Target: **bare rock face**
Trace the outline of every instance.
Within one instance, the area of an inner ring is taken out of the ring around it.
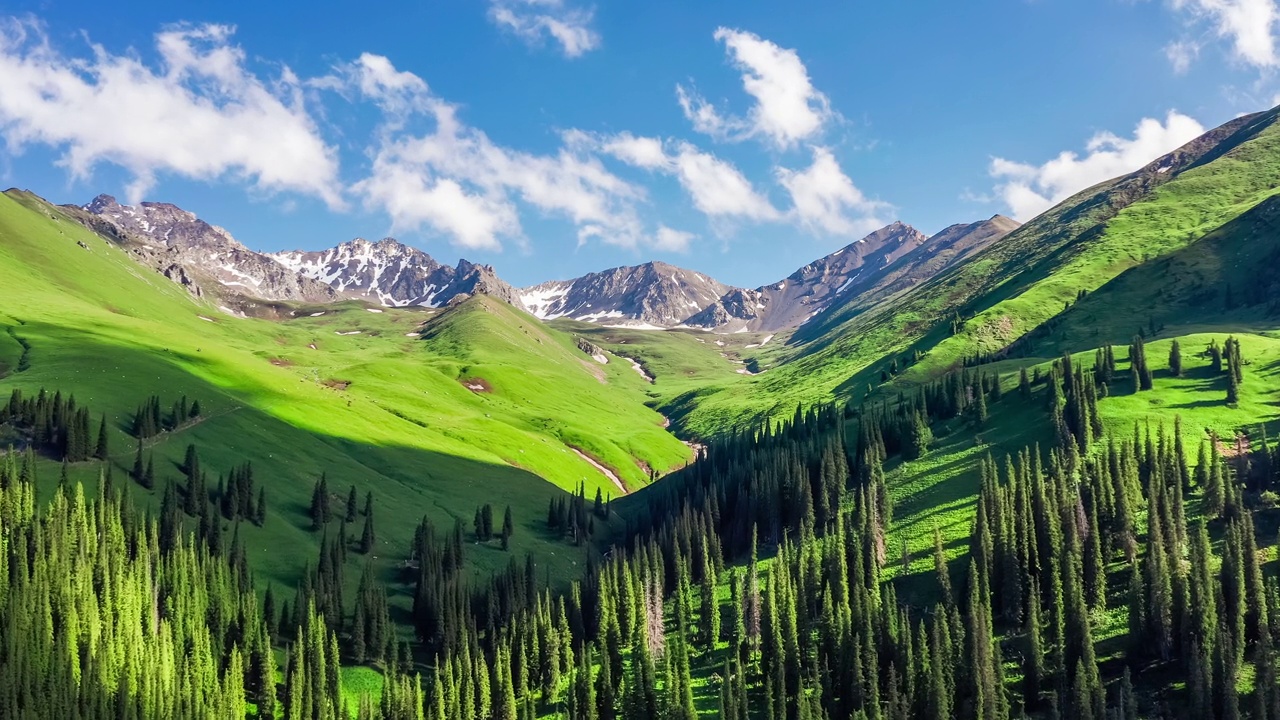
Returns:
[[[541,319],[569,318],[608,325],[655,328],[696,327],[723,333],[745,331],[772,332],[797,328],[828,308],[864,297],[879,297],[916,285],[989,244],[1018,226],[1014,221],[998,216],[985,222],[952,226],[932,238],[898,221],[800,269],[777,283],[753,289],[730,287],[701,274],[659,262],[610,269],[571,280],[547,282],[520,290],[524,306]]]
[[[966,225],[954,225],[933,236],[926,236],[911,226],[895,222],[838,251],[807,265],[780,282],[752,290],[736,290],[726,294],[714,305],[687,320],[686,324],[722,332],[747,331],[779,331],[799,327],[826,310],[839,306],[868,303],[915,286],[996,241],[1019,225],[1014,221],[998,215],[989,220]]]
[[[320,303],[355,297],[386,306],[444,306],[478,293],[496,297],[546,320],[564,317],[607,325],[659,329],[690,326],[720,332],[776,332],[800,327],[819,314],[858,308],[919,284],[1002,238],[1019,225],[1001,215],[978,223],[951,226],[931,238],[898,221],[798,270],[777,283],[753,289],[731,287],[700,273],[659,262],[615,268],[564,281],[553,281],[518,290],[499,278],[493,267],[460,260],[456,266],[443,265],[426,253],[390,238],[374,241],[357,238],[325,250],[258,253],[247,248],[222,229],[171,203],[143,202],[136,206],[122,205],[109,195],[100,195],[86,205],[62,208],[82,223],[124,247],[138,259],[198,297],[215,296],[229,307],[245,307],[282,301]]]
[[[293,271],[329,286],[342,295],[362,298],[387,306],[406,306],[415,305],[438,307],[446,305],[457,295],[481,293],[496,297],[522,308],[517,291],[498,277],[492,266],[475,264],[462,259],[455,268],[439,263],[426,253],[388,237],[375,242],[358,238],[323,251],[289,251],[270,255],[275,261]]]
[[[615,268],[566,281],[553,281],[522,289],[520,293],[524,306],[541,319],[567,317],[583,321],[623,326],[668,328],[680,325],[688,318],[714,302],[731,288],[707,276],[660,262],[650,262],[642,265]]]
[[[195,215],[172,204],[145,202],[137,206],[121,205],[110,195],[100,195],[80,210],[111,226],[116,239],[129,246],[140,260],[187,287],[197,289],[193,294],[201,294],[216,286],[221,294],[245,296],[265,300],[328,302],[339,298],[331,287],[290,270],[266,255],[252,251],[237,241],[225,230],[201,220]]]
[[[841,298],[849,295],[870,276],[920,247],[928,238],[911,226],[895,222],[829,255],[801,268],[779,282],[751,290],[736,290],[726,294],[715,303],[687,320],[686,324],[722,332],[747,331],[778,331],[797,327]]]
[[[461,294],[487,293],[520,307],[519,293],[499,278],[492,267],[462,260],[455,268],[440,264],[425,253],[390,238],[374,242],[358,238],[326,250],[259,253],[248,249],[225,231],[172,204],[144,202],[136,206],[122,205],[109,195],[101,195],[85,206],[70,209],[90,228],[107,235],[129,249],[140,261],[154,268],[199,297],[214,288],[235,307],[254,300],[322,303],[353,297],[388,306],[426,305],[438,308]]]

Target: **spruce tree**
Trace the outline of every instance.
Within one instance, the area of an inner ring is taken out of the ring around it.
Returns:
[[[101,419],[94,453],[94,457],[100,460],[107,460],[109,457],[109,441],[106,422],[106,417],[104,413]]]
[[[509,550],[510,539],[514,531],[514,525],[511,508],[508,505],[505,510],[501,536],[502,550]]]
[[[326,525],[330,518],[330,502],[326,474],[324,472],[314,485],[310,509],[310,516],[312,520],[312,529],[318,531]]]
[[[372,549],[376,540],[373,522],[374,522],[372,508],[370,505],[365,514],[364,525],[360,542],[360,552],[367,555]]]
[[[145,467],[143,463],[142,448],[142,440],[138,439],[133,467],[131,475],[135,481],[142,483],[144,478]]]

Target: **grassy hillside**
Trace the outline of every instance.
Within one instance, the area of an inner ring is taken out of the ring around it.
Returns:
[[[638,367],[637,376],[652,378],[647,390],[649,403],[670,420],[678,431],[692,437],[707,437],[720,430],[708,427],[692,428],[684,419],[697,408],[703,398],[743,386],[747,378],[769,371],[785,351],[780,333],[741,333],[721,335],[698,330],[682,329],[656,331],[606,327],[565,319],[553,321],[552,326],[585,338],[619,357],[634,361]]]
[[[1184,247],[1243,214],[1280,190],[1280,130],[1275,125],[1277,110],[1236,120],[1135,173],[1088,189],[1033,220],[958,267],[904,294],[868,309],[834,307],[797,332],[778,370],[749,379],[745,385],[705,396],[686,422],[693,433],[734,424],[759,414],[784,414],[797,403],[815,403],[837,398],[861,400],[869,386],[877,386],[891,359],[918,350],[925,354],[920,363],[898,377],[887,391],[929,380],[976,353],[997,353],[1057,316],[1083,292],[1094,291],[1131,268]],[[965,319],[960,333],[952,337],[950,321],[958,313]]]
[[[418,520],[427,515],[440,527],[470,521],[477,505],[512,506],[517,526],[511,554],[484,547],[470,554],[478,573],[492,570],[533,551],[557,574],[574,574],[579,559],[543,530],[548,499],[584,483],[588,492],[620,493],[617,485],[572,448],[595,458],[633,488],[645,483],[650,468],[660,472],[688,460],[688,448],[662,429],[662,418],[643,404],[647,384],[620,360],[602,366],[574,347],[572,339],[498,302],[479,297],[448,311],[380,310],[355,303],[294,310],[294,319],[281,322],[231,317],[191,297],[179,286],[133,262],[126,254],[31,195],[13,193],[0,198],[0,392],[61,389],[97,414],[106,413],[117,477],[133,464],[134,444],[125,431],[138,404],[157,391],[165,408],[183,393],[202,402],[204,421],[154,442],[160,487],[149,497],[138,487],[133,493],[155,506],[165,481],[175,478],[188,442],[200,448],[204,465],[216,474],[249,459],[266,487],[270,511],[264,528],[245,530],[255,569],[268,579],[291,584],[314,558],[319,539],[305,517],[314,481],[324,471],[335,494],[374,492],[380,547],[386,556],[400,557]],[[92,483],[100,470],[96,463],[73,467],[72,476]],[[57,480],[56,465],[44,469],[46,485]]]

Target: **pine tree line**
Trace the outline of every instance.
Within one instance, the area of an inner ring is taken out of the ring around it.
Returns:
[[[82,462],[93,458],[106,460],[109,448],[105,416],[101,417],[95,432],[88,407],[78,405],[73,395],[65,399],[60,391],[50,395],[43,388],[33,397],[25,396],[21,390],[14,388],[6,405],[0,408],[0,425],[11,425],[29,438],[31,445],[41,452],[67,462]]]

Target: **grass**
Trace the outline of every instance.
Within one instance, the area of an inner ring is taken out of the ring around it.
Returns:
[[[887,573],[909,603],[932,602],[934,528],[952,564],[964,564],[978,486],[978,462],[1049,441],[1041,398],[1021,399],[1013,392],[1019,369],[1042,369],[1065,351],[1087,366],[1100,343],[1123,344],[1140,328],[1152,327],[1147,359],[1156,372],[1153,392],[1129,392],[1122,347],[1120,375],[1098,407],[1111,434],[1181,416],[1185,443],[1192,454],[1210,431],[1226,437],[1263,423],[1272,438],[1280,434],[1280,331],[1262,306],[1236,307],[1224,301],[1228,285],[1258,283],[1262,257],[1280,258],[1280,132],[1270,119],[1170,176],[1113,181],[1086,191],[951,271],[874,306],[830,310],[791,336],[721,335],[692,330],[639,331],[560,320],[547,324],[484,295],[444,310],[376,308],[360,302],[284,308],[280,321],[233,317],[148,269],[34,196],[10,191],[0,201],[0,389],[59,389],[108,418],[117,479],[132,465],[134,444],[125,431],[135,406],[154,392],[168,405],[180,394],[201,400],[203,421],[151,442],[162,486],[149,493],[131,485],[134,500],[155,510],[165,481],[175,478],[188,442],[201,448],[203,464],[217,473],[250,458],[269,495],[267,523],[240,529],[259,579],[291,587],[319,551],[307,514],[313,482],[324,472],[339,503],[350,485],[374,494],[379,542],[371,558],[385,579],[397,581],[396,566],[419,519],[427,517],[441,530],[469,521],[477,505],[512,506],[517,528],[509,554],[492,544],[467,547],[472,573],[482,577],[531,552],[556,580],[579,576],[587,556],[544,531],[547,500],[579,487],[609,495],[622,491],[587,456],[632,490],[691,459],[690,451],[669,430],[689,439],[707,437],[766,417],[789,417],[797,404],[887,398],[936,378],[975,354],[999,351],[1022,338],[1024,355],[984,366],[1001,374],[1006,396],[978,431],[959,419],[934,427],[936,442],[922,458],[885,468],[896,511],[889,532]],[[1224,379],[1210,375],[1198,351],[1230,333],[1240,339],[1248,364],[1238,406],[1226,406]],[[362,690],[380,692],[381,676],[370,668],[344,670],[344,692],[353,706]],[[699,707],[714,707],[715,654],[698,659]],[[1096,619],[1096,636],[1103,641],[1123,632],[1124,616],[1113,610]],[[884,384],[879,377],[890,361],[919,350],[921,360]],[[1165,366],[1173,338],[1181,342],[1187,373],[1174,379]],[[70,471],[92,488],[103,467],[85,462]],[[603,365],[576,346],[583,337],[606,351]],[[45,462],[40,486],[47,498],[59,470]],[[404,585],[391,583],[400,611],[410,602]],[[947,320],[959,310],[969,319],[954,336]]]
[[[256,573],[262,581],[291,585],[318,555],[319,535],[309,530],[306,513],[314,480],[326,472],[337,500],[352,486],[374,494],[378,536],[375,563],[390,578],[420,519],[428,516],[441,531],[470,520],[480,504],[511,505],[517,525],[510,554],[486,545],[468,548],[473,571],[483,576],[533,552],[554,578],[578,577],[585,557],[543,530],[548,500],[570,489],[619,493],[613,482],[572,450],[577,447],[614,471],[631,489],[645,484],[650,474],[685,464],[691,452],[662,428],[662,416],[646,406],[648,385],[623,362],[600,366],[574,347],[572,338],[490,298],[480,297],[444,312],[383,310],[352,302],[318,309],[299,307],[286,322],[230,317],[171,282],[32,196],[16,193],[0,196],[0,392],[60,389],[108,420],[116,478],[132,465],[134,441],[125,433],[136,405],[155,392],[166,406],[183,393],[201,401],[205,420],[153,442],[160,487],[151,493],[132,487],[136,501],[156,509],[164,483],[175,478],[188,442],[200,447],[203,464],[216,474],[250,459],[267,491],[269,512],[264,528],[241,528]],[[72,467],[72,477],[93,486],[101,469],[96,462]],[[59,472],[51,462],[41,470],[46,497]],[[473,392],[461,381],[483,377],[491,391]]]
[[[870,308],[830,309],[797,331],[776,370],[703,393],[685,421],[688,431],[699,435],[748,423],[758,416],[784,417],[799,404],[861,399],[871,385],[881,397],[928,381],[979,352],[995,352],[1057,317],[1081,290],[1096,291],[1132,268],[1185,247],[1280,192],[1280,132],[1272,112],[1229,139],[1200,160],[1167,175],[1159,173],[1108,182],[1084,192],[1019,229],[969,261],[901,295],[887,299]],[[925,353],[922,361],[881,388],[880,376],[891,360],[915,350]],[[968,317],[963,332],[951,337],[948,318],[960,310]],[[1080,350],[1097,342],[1066,348]]]
[[[649,403],[669,418],[679,432],[691,437],[705,437],[712,433],[707,428],[692,428],[684,421],[698,406],[702,397],[721,392],[729,392],[747,385],[750,372],[768,372],[772,360],[783,344],[771,333],[743,333],[724,335],[689,329],[658,331],[612,328],[562,319],[553,322],[552,326],[586,338],[618,357],[634,360],[654,380],[648,389]]]
[[[887,546],[889,557],[886,576],[897,577],[906,597],[931,603],[934,589],[933,528],[940,530],[948,558],[958,566],[967,555],[979,486],[978,463],[990,453],[1003,468],[1004,456],[1039,443],[1046,450],[1052,441],[1048,430],[1043,388],[1037,388],[1029,401],[1016,393],[1017,369],[1049,371],[1050,359],[1030,359],[1002,362],[1004,399],[992,405],[988,424],[977,432],[960,420],[935,431],[941,436],[922,459],[886,466],[886,477],[894,503],[894,515]],[[1198,333],[1177,337],[1183,349],[1183,376],[1170,376],[1167,359],[1172,337],[1147,343],[1147,359],[1154,373],[1154,390],[1133,394],[1127,372],[1127,352],[1117,347],[1118,373],[1109,396],[1099,400],[1098,408],[1109,434],[1129,438],[1134,427],[1173,430],[1175,417],[1181,417],[1183,440],[1193,464],[1199,447],[1212,433],[1229,440],[1241,431],[1256,438],[1261,424],[1272,439],[1280,432],[1280,332],[1258,329],[1233,334],[1241,343],[1246,365],[1238,405],[1226,405],[1226,376],[1213,374],[1206,358],[1197,356],[1212,340],[1222,345],[1228,333]],[[1092,367],[1093,351],[1074,354],[1074,362]],[[899,561],[904,542],[912,561],[904,568]]]

